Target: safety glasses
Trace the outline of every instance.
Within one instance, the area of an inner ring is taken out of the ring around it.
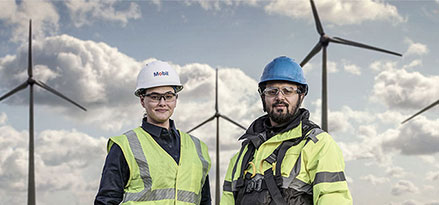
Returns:
[[[302,92],[298,89],[293,87],[287,86],[281,88],[273,87],[268,87],[262,92],[265,96],[270,97],[274,97],[278,95],[280,91],[285,97],[289,97],[292,96],[297,93],[297,94],[301,94]]]
[[[147,97],[151,102],[158,103],[162,98],[166,101],[164,102],[174,102],[177,98],[177,94],[172,92],[167,92],[162,94],[160,93],[152,92],[154,93],[142,94],[143,97]]]

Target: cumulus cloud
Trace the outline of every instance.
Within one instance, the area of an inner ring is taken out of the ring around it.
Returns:
[[[428,53],[429,51],[427,45],[421,43],[413,42],[412,40],[408,39],[405,40],[405,42],[410,45],[409,46],[407,50],[404,55],[407,56],[411,56],[416,55],[421,56]]]
[[[349,73],[356,75],[361,75],[361,68],[358,66],[354,64],[347,64],[345,65],[344,66],[344,70]]]
[[[418,72],[410,72],[404,69],[397,69],[393,63],[374,62],[371,66],[375,69],[381,71],[375,78],[375,82],[371,99],[373,101],[382,103],[390,108],[394,109],[398,108],[406,109],[408,108],[417,110],[436,101],[439,97],[439,89],[434,89],[439,87],[439,76],[432,75],[428,76],[422,74]]]
[[[369,0],[361,1],[321,0],[315,2],[320,18],[323,23],[327,22],[332,24],[339,25],[359,24],[365,21],[374,21],[379,20],[390,21],[394,23],[404,22],[405,20],[398,12],[397,8],[390,4],[382,2]],[[309,20],[313,19],[309,1],[298,1],[276,0],[271,2],[264,7],[267,13],[284,15],[295,19],[300,18]],[[351,18],[346,18],[347,15]]]
[[[386,171],[386,174],[390,176],[391,177],[396,178],[400,178],[404,177],[407,173],[405,172],[403,168],[395,166],[391,167],[388,167]]]
[[[2,113],[4,112],[0,113],[0,125],[4,124],[4,122],[5,124],[7,120],[7,116],[6,113]]]
[[[127,2],[115,0],[100,0],[96,1],[76,0],[72,0],[70,1],[66,1],[65,4],[69,10],[71,17],[74,22],[75,26],[80,27],[86,25],[90,25],[94,19],[101,20],[119,22],[125,26],[130,19],[139,19],[141,16],[141,12],[138,4],[133,2]]]
[[[45,38],[41,41],[35,41],[33,45],[34,78],[41,81],[89,109],[89,114],[80,112],[70,104],[60,99],[56,96],[40,88],[35,89],[35,103],[53,108],[59,108],[73,118],[83,116],[86,123],[96,123],[114,129],[119,129],[125,123],[129,123],[133,120],[102,123],[105,119],[112,119],[116,118],[123,119],[128,118],[127,113],[139,112],[136,105],[137,101],[132,94],[134,89],[135,79],[142,63],[135,60],[121,53],[116,49],[105,44],[88,41],[83,41],[66,35]],[[27,79],[27,50],[24,46],[19,49],[17,56],[7,56],[0,59],[0,68],[2,93],[13,89]],[[4,102],[12,104],[28,104],[25,95],[13,95]]]
[[[415,193],[419,192],[419,188],[415,186],[412,182],[405,180],[400,180],[392,187],[391,194],[395,196],[399,196],[405,194],[411,193]]]
[[[382,184],[385,183],[389,182],[389,179],[385,177],[378,177],[371,174],[364,176],[359,179],[361,179],[369,182],[374,185]]]
[[[58,29],[59,14],[58,14],[54,5],[49,1],[42,0],[40,1],[25,0],[21,1],[8,0],[4,1],[0,1],[0,7],[2,8],[2,12],[0,14],[0,21],[3,21],[6,26],[10,29],[11,40],[17,42],[27,42],[29,30],[29,19],[33,19],[32,20],[33,35],[38,38],[46,35],[55,33]]]
[[[429,120],[422,116],[417,117],[419,118],[413,120],[409,123],[404,124],[399,128],[397,136],[394,138],[384,141],[383,146],[388,149],[393,149],[400,150],[402,154],[411,155],[420,155],[431,154],[439,152],[439,120]]]
[[[244,1],[238,0],[185,0],[183,1],[186,5],[190,6],[195,4],[206,10],[211,10],[218,11],[225,8],[236,7],[241,5],[245,5],[256,6],[261,2],[258,0],[248,0]]]
[[[65,130],[46,130],[40,133],[36,133],[35,156],[35,173],[36,189],[38,197],[38,202],[44,204],[57,204],[62,203],[62,198],[74,200],[80,204],[88,203],[93,200],[95,194],[99,183],[100,174],[105,156],[106,139],[102,137],[96,138],[74,130],[69,131]],[[0,196],[3,202],[10,204],[26,204],[27,188],[28,164],[28,130],[19,131],[9,125],[1,125],[0,130],[0,160]]]
[[[431,181],[439,181],[439,171],[435,171],[437,172],[431,171],[433,172],[429,172],[428,171],[427,176],[426,178]]]

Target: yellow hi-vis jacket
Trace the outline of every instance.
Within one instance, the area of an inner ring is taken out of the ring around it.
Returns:
[[[295,191],[304,192],[312,196],[313,204],[324,205],[350,205],[353,203],[344,174],[344,170],[345,166],[341,150],[329,134],[320,129],[310,130],[308,136],[309,140],[306,144],[306,138],[296,145],[288,149],[281,165],[281,170],[282,182],[281,189],[295,189]],[[254,157],[246,171],[253,175],[263,175],[267,169],[273,169],[273,165],[264,160],[284,141],[302,136],[302,122],[300,125],[288,131],[276,135],[265,141],[255,150]],[[231,205],[235,204],[233,192],[239,190],[236,186],[241,169],[243,157],[248,149],[248,143],[243,149],[243,153],[239,155],[239,153],[235,154],[230,161],[228,169],[225,178],[221,201],[221,205]],[[234,172],[235,163],[236,167]]]
[[[179,164],[146,132],[140,127],[133,130],[129,131],[123,135],[110,138],[107,146],[108,152],[114,143],[120,146],[129,167],[130,175],[128,182],[124,190],[124,194],[122,204],[130,205],[131,204],[158,204],[162,205],[169,204],[199,204],[201,200],[201,191],[203,186],[211,164],[206,145],[197,138],[180,131],[180,137],[181,147]]]

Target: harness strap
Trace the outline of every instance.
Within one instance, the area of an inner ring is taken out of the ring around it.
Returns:
[[[267,187],[268,190],[272,198],[276,205],[287,205],[286,201],[284,199],[276,182],[274,178],[272,169],[269,169],[264,172],[264,177]]]
[[[249,164],[248,162],[250,162],[254,156],[255,148],[253,144],[252,143],[248,143],[248,146],[247,151],[244,156],[241,165],[241,170],[240,175],[237,181],[237,185],[236,186],[238,190],[238,194],[237,192],[235,198],[235,203],[236,205],[240,205],[243,197],[245,193],[245,188],[244,171],[248,168]]]

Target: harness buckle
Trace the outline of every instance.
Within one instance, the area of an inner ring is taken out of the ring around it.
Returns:
[[[262,185],[264,177],[262,175],[258,174],[255,177],[249,180],[246,187],[245,192],[250,193],[248,192],[256,191],[260,192],[262,189]]]

